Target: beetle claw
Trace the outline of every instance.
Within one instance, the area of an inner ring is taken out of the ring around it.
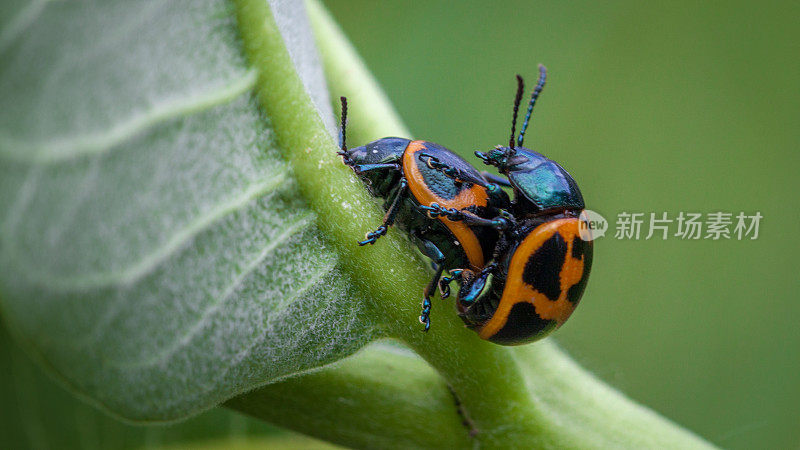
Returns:
[[[431,309],[431,300],[427,297],[423,299],[422,306],[422,311],[419,317],[419,321],[424,325],[423,332],[427,332],[430,327],[430,317],[429,317]]]

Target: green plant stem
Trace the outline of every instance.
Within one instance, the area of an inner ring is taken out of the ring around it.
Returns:
[[[227,402],[227,406],[296,431],[326,439],[339,444],[362,448],[401,448],[418,447],[423,443],[430,447],[446,448],[470,446],[469,437],[462,424],[451,395],[442,379],[426,363],[409,352],[394,351],[383,345],[373,345],[351,357],[315,372],[266,386]],[[275,408],[282,404],[292,407]]]
[[[237,15],[247,55],[259,74],[257,94],[276,131],[278,140],[294,170],[301,191],[317,214],[319,227],[341,254],[343,263],[364,296],[374,320],[383,324],[383,333],[405,343],[429,363],[454,391],[479,432],[473,439],[483,447],[506,447],[510,444],[523,448],[617,446],[701,447],[708,444],[683,429],[637,405],[582,370],[550,342],[518,348],[505,348],[482,341],[462,326],[448,302],[435,302],[430,333],[423,334],[417,321],[421,291],[429,275],[421,258],[398,233],[390,233],[369,249],[358,248],[353,241],[382,221],[380,208],[335,156],[336,147],[302,86],[267,5],[263,0],[238,0]],[[430,377],[410,383],[400,370],[396,378],[359,363],[356,369],[343,365],[325,369],[320,391],[358,373],[367,378],[354,385],[352,406],[334,404],[329,420],[308,426],[291,411],[303,404],[321,405],[320,394],[302,387],[313,375],[272,385],[231,401],[230,406],[285,426],[349,445],[367,445],[367,441],[342,436],[355,436],[368,425],[356,412],[369,407],[374,398],[360,388],[372,383],[391,393],[390,398],[399,405],[416,404],[421,397],[449,403],[447,420],[402,406],[398,418],[369,431],[369,435],[395,439],[412,429],[415,446],[432,443],[432,434],[457,445],[469,434],[468,427],[452,430],[453,401],[440,394],[445,384]],[[318,2],[307,2],[333,96],[346,95],[351,99],[350,142],[362,143],[386,135],[408,135],[388,102],[339,29]],[[293,408],[273,409],[290,397]],[[439,396],[430,395],[430,386],[438,386]]]
[[[480,431],[478,438],[483,445],[506,446],[509,442],[528,443],[533,446],[564,445],[571,442],[578,446],[607,443],[692,445],[706,445],[703,441],[648,410],[633,403],[580,368],[550,341],[517,348],[503,348],[477,339],[452,313],[450,305],[436,304],[445,313],[435,317],[435,326],[428,335],[406,326],[395,327],[390,334],[406,343],[425,359],[451,384]],[[333,96],[346,95],[351,99],[364,98],[371,122],[359,116],[366,124],[350,121],[350,128],[365,141],[388,135],[409,135],[396,116],[394,110],[346,38],[327,12],[317,1],[308,1],[307,5]],[[631,433],[638,417],[641,435]],[[579,424],[572,423],[570,415],[585,417]],[[614,416],[623,427],[612,426]],[[351,111],[359,106],[357,102],[351,102]],[[579,430],[587,432],[581,438]]]

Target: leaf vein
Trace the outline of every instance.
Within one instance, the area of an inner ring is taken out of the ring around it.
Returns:
[[[163,121],[174,118],[187,116],[229,102],[255,87],[256,79],[256,70],[251,69],[228,85],[190,98],[175,100],[156,105],[147,111],[135,115],[113,126],[110,130],[71,137],[62,137],[46,142],[28,142],[10,136],[7,131],[0,130],[0,156],[8,160],[36,164],[50,164],[86,155],[101,154],[108,151],[115,146]]]
[[[213,381],[205,384],[208,386],[198,393],[195,397],[200,397],[214,390],[214,386],[224,379],[233,367],[240,365],[243,360],[249,355],[256,346],[265,341],[266,337],[270,334],[271,328],[268,328],[258,335],[248,346],[236,353],[235,357],[229,362],[225,368]],[[318,282],[336,266],[335,263],[328,263],[313,274],[301,285],[299,289],[288,298],[284,303],[286,307],[281,310],[289,306],[315,286]],[[319,369],[318,367],[314,367],[303,370],[300,370],[293,374],[275,377],[262,381],[263,384],[268,384],[300,374]],[[226,398],[220,400],[223,401],[228,399]]]
[[[138,368],[151,367],[163,362],[173,355],[180,349],[188,345],[194,336],[196,336],[209,321],[212,316],[236,290],[242,283],[246,277],[258,268],[260,264],[278,248],[278,246],[288,241],[293,236],[307,229],[313,222],[313,214],[309,213],[289,226],[278,236],[267,244],[245,267],[231,282],[222,293],[217,300],[207,307],[196,323],[171,346],[146,359],[133,362],[113,363],[108,365],[121,368]]]
[[[144,256],[128,268],[118,272],[88,274],[77,277],[60,277],[56,275],[31,269],[23,270],[28,281],[46,286],[51,290],[66,291],[74,291],[94,289],[115,285],[131,284],[148,274],[177,250],[210,225],[225,216],[243,207],[253,200],[271,192],[280,187],[287,178],[287,173],[284,171],[273,174],[269,179],[261,181],[251,186],[239,195],[221,204],[206,214],[187,224],[153,252]],[[9,244],[5,260],[13,260],[11,244],[14,240],[9,239]],[[16,258],[16,264],[22,267],[23,258]]]
[[[18,12],[18,13],[0,33],[0,54],[3,54],[10,44],[24,32],[39,16],[44,9],[49,0],[33,0],[27,5]]]

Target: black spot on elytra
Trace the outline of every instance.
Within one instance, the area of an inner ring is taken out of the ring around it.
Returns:
[[[550,300],[555,301],[559,298],[561,292],[560,279],[560,273],[562,269],[568,249],[567,243],[560,233],[556,232],[537,249],[530,255],[528,260],[525,265],[522,277],[524,282],[549,298]]]
[[[533,304],[526,302],[517,302],[510,310],[506,323],[499,331],[489,338],[490,341],[506,345],[521,344],[538,338],[546,334],[557,325],[556,321],[543,319],[536,312]]]
[[[584,257],[584,268],[581,279],[567,290],[567,300],[576,305],[578,304],[587,284],[591,268],[593,257],[593,247],[592,242],[587,242],[577,238],[573,245],[573,256],[575,253],[575,248],[580,246],[580,252]]]
[[[584,250],[586,242],[582,240],[579,236],[574,236],[572,243],[572,251],[571,253],[573,258],[577,259],[581,259],[581,256],[584,254]]]

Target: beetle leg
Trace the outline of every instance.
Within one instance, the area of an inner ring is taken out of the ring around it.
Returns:
[[[481,171],[481,175],[488,181],[495,184],[505,187],[510,187],[512,186],[510,182],[507,178],[485,171]]]
[[[419,209],[427,214],[429,218],[434,219],[443,216],[453,221],[458,221],[463,220],[462,212],[457,209],[444,207],[435,202],[428,205],[418,205],[418,209]]]
[[[482,176],[490,182],[486,184],[486,189],[488,196],[487,206],[503,210],[510,209],[511,203],[509,196],[501,186],[508,187],[512,187],[508,180],[501,177],[484,171],[485,172],[481,172]]]
[[[463,271],[462,269],[455,269],[450,271],[450,276],[442,277],[439,282],[439,287],[441,294],[441,298],[445,299],[449,297],[451,293],[450,287],[450,283],[454,281],[460,282]]]
[[[510,228],[515,224],[512,216],[503,210],[499,216],[491,219],[486,219],[466,210],[460,210],[453,208],[447,208],[433,202],[430,206],[420,205],[419,209],[426,212],[430,218],[445,217],[452,221],[460,221],[468,225],[484,226],[491,227],[500,230],[505,230]]]
[[[470,282],[467,287],[466,285],[459,294],[459,301],[464,304],[469,305],[475,302],[485,288],[488,278],[492,273],[496,267],[496,263],[491,263],[482,269]]]
[[[360,174],[364,172],[375,170],[386,169],[390,169],[401,170],[399,164],[394,163],[372,164],[349,164],[346,160],[345,163],[353,169],[356,174]]]
[[[408,184],[405,178],[401,178],[400,183],[390,207],[385,215],[383,223],[374,231],[367,233],[364,240],[357,243],[361,246],[375,243],[377,239],[386,234],[388,227],[392,226],[394,222],[401,203],[406,194]]]
[[[500,215],[490,219],[482,218],[468,211],[461,211],[463,217],[462,222],[468,225],[482,226],[491,227],[497,230],[503,231],[512,228],[514,224],[514,220],[512,216],[504,214],[502,210]]]
[[[444,269],[444,262],[445,258],[443,253],[430,241],[421,238],[417,238],[420,243],[419,248],[425,255],[433,260],[437,266],[435,274],[433,278],[425,288],[423,292],[422,311],[419,320],[424,326],[423,331],[427,332],[430,327],[430,313],[432,305],[431,298],[434,295]]]
[[[470,183],[473,181],[469,181],[463,178],[461,170],[443,163],[437,158],[427,153],[421,152],[417,157],[426,164],[430,168],[440,172],[457,182],[464,183]]]

